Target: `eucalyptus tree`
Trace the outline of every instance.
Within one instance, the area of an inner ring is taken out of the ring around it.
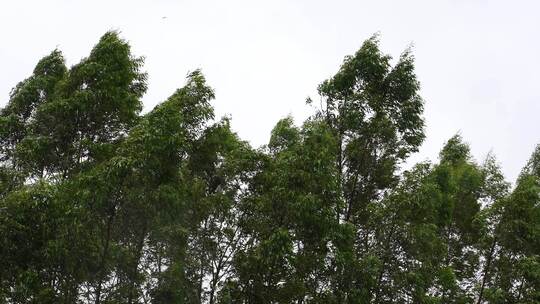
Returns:
[[[83,234],[88,223],[87,216],[93,215],[77,204],[78,192],[69,186],[76,183],[68,178],[83,170],[83,164],[107,158],[116,141],[120,140],[137,120],[141,106],[140,99],[145,89],[145,74],[140,71],[142,59],[131,56],[129,45],[114,32],[108,32],[103,36],[87,58],[68,70],[58,49],[39,61],[32,76],[17,85],[0,116],[1,132],[2,182],[3,190],[1,223],[5,244],[2,256],[8,270],[3,275],[1,289],[7,302],[33,302],[40,303],[57,302],[72,303],[78,299],[79,285],[91,275],[91,264],[85,264],[92,255],[93,235]],[[24,249],[38,256],[33,260],[30,253],[23,259],[13,252],[25,252]],[[77,232],[76,237],[69,232]]]
[[[248,239],[244,250],[238,253],[235,259],[235,277],[228,281],[223,294],[222,302],[264,303],[287,303],[320,300],[325,288],[324,278],[329,270],[325,266],[328,252],[327,243],[333,233],[335,201],[337,190],[337,183],[334,167],[334,159],[335,141],[326,124],[319,120],[308,120],[300,129],[294,125],[291,117],[279,121],[273,130],[266,152],[259,161],[259,168],[249,186],[248,195],[242,202],[241,228]]]
[[[239,251],[244,249],[246,238],[239,225],[242,214],[239,203],[246,194],[246,190],[256,166],[257,155],[246,142],[242,141],[231,131],[229,120],[225,119],[206,129],[197,143],[188,164],[188,171],[192,179],[198,183],[197,191],[202,191],[202,198],[197,205],[193,205],[194,212],[193,217],[197,219],[188,238],[188,255],[191,261],[188,265],[192,280],[196,283],[196,288],[198,295],[198,302],[216,303],[225,282],[233,276],[233,259]]]
[[[497,270],[496,265],[500,256],[501,249],[500,236],[501,228],[500,221],[505,200],[507,200],[510,192],[510,185],[503,176],[502,171],[493,154],[489,153],[482,166],[482,170],[484,178],[484,187],[482,193],[482,209],[478,220],[482,222],[483,230],[478,244],[478,248],[480,256],[480,266],[477,271],[477,296],[476,303],[487,303],[486,299],[495,285],[495,281]]]
[[[336,162],[341,180],[343,206],[337,210],[340,220],[362,225],[366,218],[366,205],[377,198],[383,191],[396,182],[396,167],[412,152],[416,151],[424,139],[422,114],[423,110],[423,101],[418,94],[419,86],[414,70],[414,59],[409,49],[403,52],[394,67],[390,65],[391,56],[382,53],[379,49],[377,35],[365,41],[355,55],[346,57],[338,72],[319,86],[319,92],[323,103],[318,116],[323,117],[332,129],[337,141]]]
[[[391,65],[391,56],[381,53],[377,36],[373,36],[365,42],[353,56],[346,57],[338,72],[331,78],[323,82],[318,88],[322,105],[316,116],[324,119],[331,130],[336,142],[335,161],[339,186],[338,196],[339,200],[335,210],[335,217],[343,227],[344,232],[351,234],[348,248],[342,247],[334,252],[334,267],[336,275],[333,285],[335,302],[351,301],[351,297],[358,299],[359,303],[369,300],[377,280],[377,264],[381,263],[371,252],[374,236],[374,227],[370,227],[369,220],[383,193],[395,185],[398,179],[396,173],[399,166],[409,154],[416,151],[424,138],[422,113],[423,109],[423,99],[418,95],[419,85],[414,70],[414,59],[409,49],[403,52],[394,66]]]
[[[481,199],[488,180],[482,168],[471,159],[468,146],[464,144],[458,135],[449,140],[440,153],[440,160],[439,164],[421,163],[404,172],[400,181],[382,200],[370,219],[371,225],[376,228],[373,249],[371,253],[376,262],[375,266],[378,274],[374,286],[370,294],[370,301],[374,303],[471,303],[476,297],[480,259],[479,241],[485,228],[481,219]]]
[[[81,186],[87,196],[81,196],[81,202],[102,221],[93,229],[98,241],[97,249],[99,262],[88,285],[95,303],[112,300],[130,303],[138,302],[144,296],[160,299],[169,297],[177,300],[187,296],[191,289],[183,271],[186,248],[186,240],[191,221],[189,214],[191,207],[189,197],[191,182],[183,173],[195,144],[209,120],[213,118],[213,111],[209,103],[214,96],[212,89],[207,86],[204,78],[198,70],[189,74],[186,85],[177,91],[166,101],[144,116],[119,145],[112,157],[81,176]],[[156,283],[144,291],[143,284]],[[156,263],[155,254],[161,259]],[[155,263],[161,264],[155,269]]]
[[[2,154],[31,177],[46,177],[65,178],[71,172],[81,170],[83,162],[106,157],[111,144],[124,136],[137,120],[141,107],[140,99],[146,89],[146,74],[140,71],[144,59],[131,55],[130,46],[120,38],[116,32],[108,32],[103,36],[90,53],[89,57],[67,70],[61,53],[56,50],[39,62],[31,77],[16,86],[7,105],[2,111],[2,141],[3,149]]]
[[[540,301],[540,244],[539,240],[540,222],[539,186],[540,170],[540,148],[537,146],[530,159],[519,176],[514,189],[506,199],[502,200],[497,209],[499,220],[495,235],[497,242],[497,254],[492,260],[493,268],[488,285],[484,293],[484,297],[487,303],[535,303]]]
[[[33,175],[42,176],[47,165],[50,161],[46,155],[47,149],[42,144],[44,140],[34,133],[39,124],[37,120],[38,112],[56,99],[59,83],[66,77],[67,71],[64,59],[60,51],[56,50],[39,61],[30,77],[18,83],[11,93],[8,103],[0,112],[0,160],[3,165],[3,170],[16,169],[20,173],[24,170],[26,175]]]

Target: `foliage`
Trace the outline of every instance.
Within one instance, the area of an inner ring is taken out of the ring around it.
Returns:
[[[82,62],[68,68],[59,49],[39,61],[31,76],[16,85],[0,115],[0,303],[478,303],[540,303],[540,146],[535,150],[512,189],[492,153],[480,164],[472,158],[469,145],[458,135],[451,137],[441,150],[438,162],[420,162],[407,171],[400,168],[410,155],[418,150],[424,139],[423,105],[410,48],[395,60],[380,50],[377,36],[370,37],[353,56],[347,56],[336,74],[318,86],[322,106],[298,126],[291,117],[282,118],[272,130],[268,144],[255,150],[231,130],[230,118],[215,119],[212,103],[214,92],[199,69],[187,74],[185,85],[148,113],[140,114],[147,85],[141,57],[132,56],[129,44],[115,32],[107,32]]]

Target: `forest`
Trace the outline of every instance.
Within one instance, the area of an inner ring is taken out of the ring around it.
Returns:
[[[424,103],[415,71],[412,49],[406,49],[395,59],[381,50],[377,34],[365,41],[355,54],[346,57],[333,76],[319,83],[317,98],[307,100],[314,112],[299,125],[289,116],[277,121],[265,146],[253,147],[231,130],[231,117],[215,117],[213,106],[214,92],[199,69],[188,73],[184,85],[153,109],[143,114],[141,99],[148,87],[143,57],[133,56],[129,43],[113,30],[104,34],[85,59],[68,68],[60,50],[54,50],[38,62],[32,74],[15,86],[0,113],[0,303],[331,303],[540,303],[540,145],[532,153],[516,181],[507,181],[494,154],[475,161],[465,140],[458,134],[447,140],[436,160],[403,166],[410,156],[418,151],[425,137]]]

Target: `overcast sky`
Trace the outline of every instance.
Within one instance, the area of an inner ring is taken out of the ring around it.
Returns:
[[[317,101],[316,86],[335,72],[346,55],[354,53],[366,39],[376,32],[380,33],[381,49],[395,58],[409,45],[413,43],[417,74],[422,86],[421,93],[426,102],[425,111],[427,138],[418,154],[412,157],[410,163],[427,159],[436,160],[439,151],[446,140],[458,132],[470,143],[475,160],[481,161],[490,150],[495,153],[508,179],[513,182],[540,138],[540,1],[491,1],[469,0],[439,1],[312,1],[232,1],[95,1],[20,1],[1,1],[0,11],[0,107],[7,102],[11,88],[30,75],[37,61],[55,48],[62,50],[70,66],[86,56],[102,34],[111,29],[119,30],[132,46],[134,54],[146,56],[145,70],[149,73],[149,89],[143,100],[146,112],[165,99],[177,88],[181,86],[188,71],[201,68],[218,95],[214,103],[218,115],[231,115],[233,128],[256,147],[267,142],[270,131],[277,120],[289,114],[300,124],[313,110],[304,103],[309,95]]]

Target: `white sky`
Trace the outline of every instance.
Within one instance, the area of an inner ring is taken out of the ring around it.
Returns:
[[[411,158],[411,162],[427,159],[436,160],[438,152],[447,139],[458,132],[471,144],[474,157],[480,162],[491,149],[495,153],[509,180],[513,181],[540,139],[540,89],[540,1],[484,1],[478,0],[426,1],[284,1],[280,0],[264,1],[100,1],[20,1],[0,1],[0,107],[7,102],[10,90],[18,82],[29,76],[38,60],[57,47],[63,51],[70,66],[86,56],[102,34],[111,29],[117,29],[132,45],[134,54],[146,56],[145,70],[149,73],[149,89],[144,99],[145,111],[164,100],[177,88],[181,86],[188,71],[201,68],[217,95],[215,105],[218,115],[231,114],[233,127],[241,137],[258,146],[267,142],[270,130],[279,119],[291,113],[299,124],[313,111],[304,102],[308,95],[317,101],[316,86],[337,70],[344,56],[355,52],[364,40],[379,31],[382,50],[396,58],[410,43],[414,44],[417,74],[422,85],[421,93],[426,102],[427,138],[419,153]]]

